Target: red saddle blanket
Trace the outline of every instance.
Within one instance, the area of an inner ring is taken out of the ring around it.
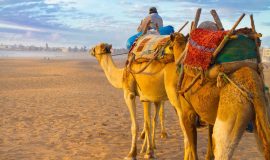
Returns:
[[[186,57],[184,63],[186,65],[188,65],[192,67],[202,68],[204,70],[208,69],[210,65],[213,52],[214,52],[220,43],[223,39],[227,32],[228,31],[217,31],[202,29],[195,29],[195,30],[191,32],[190,37],[187,56]]]

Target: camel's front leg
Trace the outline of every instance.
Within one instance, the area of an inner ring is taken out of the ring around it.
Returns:
[[[208,143],[207,152],[205,160],[214,160],[213,147],[212,139],[213,129],[213,125],[210,125],[209,123],[208,128]]]
[[[165,119],[164,116],[165,118],[164,113],[164,101],[162,101],[160,107],[159,115],[161,128],[161,138],[167,138],[168,136],[168,135],[165,128],[164,119]]]
[[[131,120],[132,126],[131,124],[132,141],[131,148],[129,153],[126,159],[135,160],[137,155],[137,148],[136,144],[137,136],[137,130],[136,113],[135,96],[135,94],[131,92],[127,91],[124,91],[124,98],[127,105],[130,113]]]
[[[180,110],[177,108],[176,107],[178,116],[180,119],[180,125],[182,129],[184,136],[184,141],[185,149],[184,160],[196,160],[198,159],[197,152],[197,140],[196,121],[196,116],[197,116],[194,110],[193,109],[185,99],[182,95],[179,95],[182,110]]]

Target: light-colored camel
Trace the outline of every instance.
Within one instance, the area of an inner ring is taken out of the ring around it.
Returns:
[[[153,61],[145,70],[142,74],[136,74],[132,75],[124,68],[119,69],[115,65],[113,61],[110,53],[111,45],[106,44],[102,43],[90,50],[91,54],[96,57],[104,71],[109,82],[116,88],[122,88],[124,92],[124,98],[127,105],[129,109],[132,124],[131,126],[132,138],[132,142],[130,152],[126,158],[131,159],[136,159],[137,151],[137,147],[136,143],[137,135],[136,109],[135,100],[136,95],[140,96],[140,101],[142,102],[144,107],[145,129],[145,135],[147,146],[145,158],[154,158],[154,147],[153,143],[154,139],[150,133],[151,128],[150,109],[150,102],[155,102],[157,106],[161,102],[169,99],[171,103],[176,109],[179,113],[181,109],[180,104],[178,99],[177,90],[177,81],[178,77],[177,68],[174,63],[167,63],[166,65],[157,61]],[[180,54],[184,50],[186,42],[186,37],[181,34],[178,34],[178,45],[174,48],[178,50]],[[147,63],[143,63],[139,64],[132,64],[131,69],[135,71],[139,70],[144,67]],[[179,55],[175,54],[175,58],[178,58]],[[150,75],[149,73],[155,73]]]
[[[264,92],[264,83],[257,71],[248,67],[243,67],[228,75],[230,79],[246,92],[252,94],[253,96],[250,100],[243,94],[231,83],[227,83],[222,87],[218,88],[216,84],[217,80],[209,80],[205,79],[202,84],[198,80],[186,93],[179,95],[182,111],[178,113],[181,118],[182,128],[185,140],[185,153],[184,160],[194,160],[198,159],[197,154],[196,138],[197,134],[196,130],[195,121],[196,113],[200,116],[203,121],[213,125],[213,135],[212,140],[215,159],[220,160],[227,160],[231,158],[236,147],[249,121],[252,120],[255,126],[255,133],[259,147],[264,152],[265,159],[270,160],[270,128],[269,105]],[[191,83],[194,77],[184,73],[184,75],[181,88],[187,88]],[[181,47],[177,42],[173,47],[175,54],[182,54],[182,51],[177,48]],[[176,42],[177,40],[172,35],[172,41]]]

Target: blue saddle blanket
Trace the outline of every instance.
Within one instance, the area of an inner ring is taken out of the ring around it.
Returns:
[[[172,26],[168,25],[169,26],[166,26],[159,28],[160,35],[171,35],[169,34],[174,33],[174,28]],[[142,35],[142,32],[138,32],[138,33],[130,37],[127,41],[126,45],[127,49],[130,49],[132,45],[138,37]]]

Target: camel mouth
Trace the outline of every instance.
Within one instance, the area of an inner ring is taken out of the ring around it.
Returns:
[[[95,48],[91,48],[93,49],[90,49],[89,53],[91,54],[89,55],[95,56]]]

